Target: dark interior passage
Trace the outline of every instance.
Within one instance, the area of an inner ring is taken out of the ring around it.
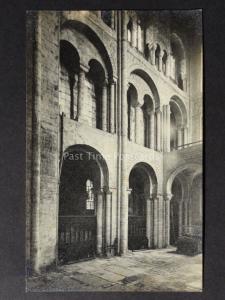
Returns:
[[[60,184],[59,197],[59,259],[64,262],[79,259],[92,257],[95,255],[96,247],[96,193],[100,187],[100,169],[96,161],[96,160],[89,158],[90,154],[88,152],[74,151],[69,157],[64,160],[62,168]]]

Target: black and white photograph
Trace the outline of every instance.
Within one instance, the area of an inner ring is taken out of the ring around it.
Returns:
[[[26,13],[26,243],[26,292],[203,292],[203,215],[204,201],[202,184],[203,170],[203,38],[201,9],[183,10],[31,10]]]

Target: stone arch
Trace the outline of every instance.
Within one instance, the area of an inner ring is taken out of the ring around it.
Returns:
[[[85,34],[85,35],[89,40],[97,49],[104,62],[107,72],[108,78],[113,81],[113,74],[115,73],[113,70],[113,66],[108,52],[104,44],[101,39],[97,34],[96,32],[91,29],[88,25],[84,23],[79,20],[70,20],[65,22],[61,25],[61,30],[68,29],[72,30],[74,29],[81,33],[81,34]]]
[[[182,40],[177,33],[173,32],[171,35],[171,43],[175,42],[174,43],[176,44],[180,51],[180,54],[182,59],[186,59],[186,53],[184,45],[182,41]]]
[[[154,102],[155,108],[156,109],[160,107],[160,100],[158,91],[156,86],[154,82],[147,72],[142,69],[134,67],[134,68],[130,70],[130,74],[134,74],[140,76],[148,85],[149,86],[152,93]]]
[[[58,216],[59,220],[58,231],[58,249],[59,261],[62,263],[70,261],[79,260],[85,258],[94,258],[96,254],[101,254],[103,250],[103,234],[102,221],[104,217],[103,201],[109,191],[108,184],[109,179],[107,163],[101,154],[91,146],[82,144],[76,144],[68,147],[64,153],[59,189],[59,203]],[[83,243],[84,239],[87,242]]]
[[[62,39],[60,41],[60,63],[64,65],[65,68],[74,73],[79,71],[78,66],[77,67],[76,63],[76,61],[78,65],[80,62],[80,57],[79,52],[75,46],[70,42],[66,40]]]
[[[170,175],[168,177],[167,182],[166,180],[165,190],[168,195],[172,195],[172,191],[171,189],[174,178],[180,173],[185,170],[191,170],[195,173],[196,171],[198,175],[199,172],[201,172],[202,168],[200,164],[195,163],[192,163],[188,164],[184,164],[175,169],[176,170],[171,171]]]
[[[147,176],[149,180],[150,185],[149,194],[148,196],[156,196],[158,191],[158,182],[156,174],[153,168],[148,163],[144,162],[138,162],[140,163],[136,163],[129,171],[129,175],[134,168],[139,168],[144,171],[144,172]]]
[[[83,153],[87,155],[88,155],[88,159],[93,160],[95,160],[100,170],[101,180],[100,185],[101,183],[101,188],[108,189],[109,183],[109,172],[108,167],[106,161],[100,152],[94,148],[88,145],[84,144],[75,144],[77,145],[72,145],[66,148],[64,152],[63,159],[63,160],[68,159],[69,159],[71,154],[72,156],[74,152],[78,153]],[[71,160],[77,158],[71,156]]]
[[[203,185],[202,178],[202,173],[200,172],[195,172],[195,174],[193,174],[192,180],[190,188],[190,206],[191,220],[191,224],[194,225],[202,225],[203,206],[202,191],[202,183]]]
[[[181,90],[186,90],[186,77],[187,65],[186,67],[187,61],[185,48],[181,39],[176,33],[172,33],[171,36],[171,52],[172,56],[171,67],[173,71],[172,73],[172,77],[176,82],[179,88],[183,89]]]
[[[170,100],[171,111],[173,108],[176,115],[175,117],[177,117],[177,125],[180,126],[186,126],[188,121],[187,114],[186,106],[185,105],[183,101],[177,96],[172,96]]]
[[[129,185],[128,208],[128,248],[131,250],[147,248],[151,246],[152,242],[152,238],[154,234],[150,228],[150,224],[153,220],[153,215],[151,212],[151,208],[150,199],[156,196],[157,192],[157,180],[156,175],[152,167],[148,164],[144,162],[139,162],[132,167],[129,174]]]

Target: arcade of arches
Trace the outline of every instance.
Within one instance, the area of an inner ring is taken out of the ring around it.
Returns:
[[[168,22],[159,26],[159,20],[134,11],[92,12],[82,12],[39,12],[34,22],[30,40],[38,41],[29,46],[32,50],[28,60],[28,67],[34,64],[28,71],[35,76],[28,78],[27,139],[27,233],[27,259],[32,269],[38,272],[47,266],[100,256],[123,255],[132,250],[155,249],[176,245],[179,237],[186,234],[193,235],[201,235],[202,217],[202,180],[201,161],[202,151],[201,136],[196,134],[196,127],[200,125],[196,110],[202,118],[200,96],[196,79],[196,86],[187,82],[201,74],[195,61],[197,54],[193,57],[185,34],[180,32],[173,16],[166,16]],[[165,36],[162,26],[175,23],[167,28],[169,34]],[[196,44],[196,53],[200,53]],[[191,85],[195,90],[189,91]],[[47,38],[48,42],[40,42]]]

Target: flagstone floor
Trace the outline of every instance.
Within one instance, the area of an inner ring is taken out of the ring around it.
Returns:
[[[138,291],[147,291],[151,292],[162,291],[174,291],[201,292],[202,288],[202,255],[198,255],[193,257],[177,254],[173,247],[165,249],[130,252],[125,256],[121,257],[103,258],[97,258],[92,260],[81,262],[60,266],[54,271],[49,272],[40,276],[27,278],[27,291],[107,291],[111,292],[116,291],[125,291],[129,292]]]

